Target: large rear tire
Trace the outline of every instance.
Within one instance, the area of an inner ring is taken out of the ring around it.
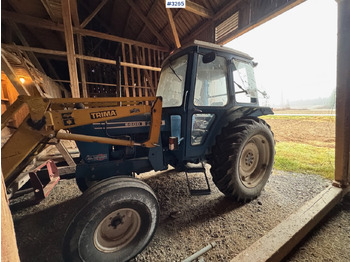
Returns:
[[[144,249],[152,239],[158,224],[159,216],[159,206],[155,195],[150,187],[143,182],[134,178],[114,177],[102,181],[90,187],[83,195],[80,200],[80,206],[74,218],[71,222],[65,234],[63,246],[63,257],[65,261],[127,261],[134,257]]]
[[[259,196],[271,173],[274,161],[274,155],[275,155],[273,134],[268,124],[263,120],[251,117],[249,118],[239,119],[224,127],[221,133],[216,139],[216,144],[212,149],[212,156],[210,161],[213,180],[219,190],[227,196],[231,197],[238,201],[247,202]]]

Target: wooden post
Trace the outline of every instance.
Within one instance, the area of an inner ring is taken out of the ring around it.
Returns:
[[[151,88],[154,90],[154,86],[152,71],[148,71],[149,76],[149,80],[151,84]],[[151,64],[151,52],[149,48],[148,49],[148,63],[150,67]],[[155,92],[153,91],[154,93],[152,93],[152,96],[156,95],[155,94]]]
[[[88,97],[87,84],[86,79],[85,66],[84,61],[83,59],[79,59],[79,65],[81,77],[82,89],[83,97]],[[79,34],[77,34],[77,37],[78,51],[80,55],[83,55],[84,51],[84,48],[82,36]]]
[[[131,79],[132,91],[133,97],[136,97],[135,83],[134,76],[134,70],[131,66],[130,71],[131,69]],[[129,55],[130,63],[133,63],[133,59],[132,48],[130,44],[128,45]]]
[[[138,67],[137,70],[137,80],[138,92],[138,96],[141,97],[142,97],[141,79],[141,71]],[[138,51],[138,47],[133,46],[135,47],[136,61],[137,64],[141,64],[140,61]]]
[[[85,68],[84,60],[83,59],[79,59],[79,65],[82,88],[83,97],[88,97]],[[79,17],[78,13],[77,0],[71,0],[70,3],[73,24],[77,27],[81,26],[80,25]],[[78,52],[79,56],[84,54],[84,46],[83,39],[81,34],[77,34],[77,38]]]
[[[6,262],[15,262],[20,261],[18,253],[17,242],[16,244],[16,239],[12,217],[8,204],[5,185],[4,180],[2,173],[1,174],[1,230],[1,261]]]
[[[124,85],[125,95],[126,97],[130,97],[129,89],[128,78],[127,67],[125,66],[123,66],[124,70]],[[122,58],[123,62],[126,62],[125,45],[126,44],[122,43]]]
[[[154,82],[155,90],[157,90],[158,82],[158,72],[154,72]],[[153,65],[155,66],[157,65],[156,54],[156,50],[153,50]]]
[[[337,0],[338,4],[338,40],[337,63],[337,77],[336,100],[336,138],[335,161],[335,180],[337,185],[344,187],[349,185],[350,179],[350,152],[350,107],[350,52],[349,48],[350,44],[350,36],[349,32],[350,24],[350,1],[346,0]]]
[[[66,43],[67,57],[70,77],[71,85],[72,98],[79,98],[80,96],[79,85],[78,80],[77,67],[76,63],[74,43],[73,30],[71,18],[71,13],[70,4],[69,0],[61,0],[62,6],[62,12],[64,28],[65,38]]]
[[[118,57],[116,63],[116,95],[117,97],[121,97],[121,72],[120,57]]]

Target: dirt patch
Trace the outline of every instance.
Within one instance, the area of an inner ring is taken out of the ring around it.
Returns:
[[[314,121],[311,117],[307,117],[310,119],[283,119],[268,119],[266,120],[270,125],[274,133],[276,142],[292,142],[308,144],[315,146],[319,146],[333,148],[335,147],[335,123],[332,121]]]
[[[203,256],[206,261],[227,261],[246,248],[296,210],[305,202],[329,185],[330,181],[323,179],[319,176],[288,173],[274,171],[261,196],[257,199],[244,205],[232,201],[224,197],[216,188],[210,179],[212,194],[205,196],[189,196],[185,174],[172,171],[144,174],[140,177],[151,186],[159,199],[161,214],[159,226],[154,238],[148,247],[136,257],[134,261],[180,261],[212,242],[216,242],[217,246]],[[32,196],[28,194],[12,201],[11,204],[20,254],[21,262],[32,261],[62,261],[61,252],[61,246],[64,232],[69,222],[80,193],[74,180],[62,180],[49,197],[36,206],[31,206],[29,200]],[[344,258],[350,259],[350,253],[348,249],[342,253],[330,254],[328,261],[340,261]],[[313,257],[317,260],[327,258],[313,250]],[[340,207],[343,217],[349,217],[350,210]],[[344,219],[342,229],[350,228],[349,220]],[[289,261],[298,261],[299,257],[291,257]],[[308,257],[310,253],[306,252],[304,256]]]

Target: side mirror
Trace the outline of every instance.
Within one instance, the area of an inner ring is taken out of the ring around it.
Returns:
[[[213,62],[215,60],[216,56],[215,52],[211,52],[206,54],[205,54],[202,59],[202,62],[205,64]]]

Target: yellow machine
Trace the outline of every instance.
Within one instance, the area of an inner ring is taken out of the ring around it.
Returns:
[[[73,98],[51,99],[39,97],[25,96],[20,96],[2,116],[2,130],[11,119],[11,118],[22,106],[27,105],[29,109],[29,114],[20,126],[2,148],[2,171],[7,185],[13,181],[33,158],[46,147],[50,140],[54,138],[90,142],[104,143],[113,145],[153,147],[157,144],[160,131],[162,108],[162,102],[160,98],[152,97],[116,98]],[[58,131],[63,129],[67,129],[79,126],[142,114],[151,114],[151,125],[148,140],[142,143],[136,143],[131,140],[126,140],[66,133]]]

